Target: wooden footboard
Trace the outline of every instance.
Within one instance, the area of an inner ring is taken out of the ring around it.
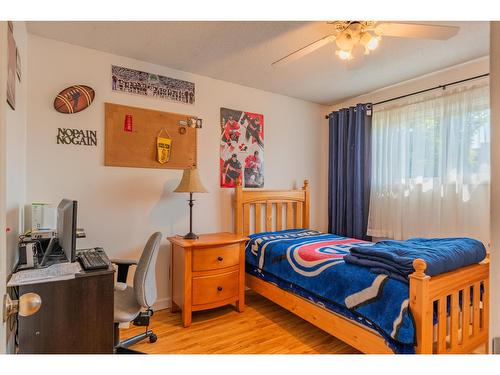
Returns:
[[[471,353],[483,344],[488,352],[489,272],[489,257],[479,264],[466,267],[434,277],[425,274],[427,264],[419,258],[413,262],[415,271],[410,277],[409,307],[415,321],[416,331],[417,353],[425,354],[456,353]],[[243,190],[239,184],[235,190],[235,231],[246,236],[252,233],[297,228],[309,228],[309,185],[307,179],[302,189],[277,191],[253,190]],[[247,286],[313,324],[366,353],[386,353],[390,351],[381,336],[375,332],[318,306],[302,298],[252,276],[246,275]]]
[[[410,309],[415,321],[416,329],[417,353],[426,354],[450,354],[471,353],[483,344],[488,352],[489,302],[489,258],[485,258],[484,262],[432,277],[425,275],[426,262],[418,258],[413,263],[415,271],[410,277]]]

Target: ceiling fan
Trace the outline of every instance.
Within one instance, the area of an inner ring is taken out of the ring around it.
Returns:
[[[281,65],[299,59],[316,50],[330,43],[335,42],[337,49],[335,53],[341,60],[350,60],[354,58],[353,50],[359,51],[359,47],[364,48],[364,54],[368,54],[378,47],[382,36],[392,37],[415,38],[421,38],[442,40],[446,40],[457,34],[459,27],[453,26],[432,25],[408,23],[366,21],[333,21],[335,22],[327,22],[333,26],[333,32],[273,62],[271,65],[276,66]]]

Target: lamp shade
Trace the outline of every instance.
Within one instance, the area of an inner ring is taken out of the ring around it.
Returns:
[[[204,193],[208,192],[202,184],[199,177],[198,170],[195,168],[189,168],[184,170],[182,178],[179,184],[173,192]]]

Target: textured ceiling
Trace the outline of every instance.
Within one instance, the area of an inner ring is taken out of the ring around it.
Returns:
[[[335,57],[333,45],[328,45],[300,59],[283,66],[272,67],[271,63],[281,57],[332,32],[331,25],[323,22],[115,22],[28,22],[28,31],[37,35],[145,61],[181,70],[323,104],[332,104],[357,95],[489,54],[489,22],[421,22],[427,24],[454,25],[461,27],[459,33],[447,41],[385,37],[377,50],[365,58],[347,64]]]

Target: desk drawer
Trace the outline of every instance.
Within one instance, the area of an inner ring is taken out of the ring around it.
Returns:
[[[228,245],[215,247],[193,249],[192,266],[193,271],[202,271],[219,269],[233,266],[239,264],[239,244],[232,244]]]
[[[218,302],[238,295],[238,281],[239,271],[233,271],[231,272],[211,276],[197,277],[193,277],[192,290],[192,301],[193,305],[199,305]]]

